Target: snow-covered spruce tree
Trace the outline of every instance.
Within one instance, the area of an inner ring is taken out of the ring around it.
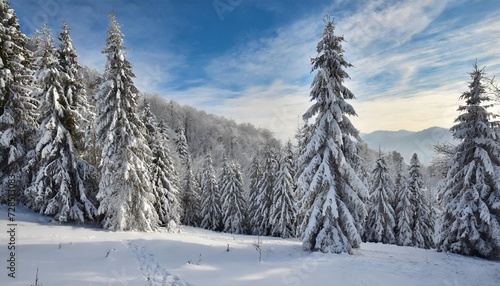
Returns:
[[[256,218],[259,205],[257,198],[259,193],[259,183],[261,179],[262,175],[261,165],[260,160],[257,154],[253,159],[250,167],[249,174],[250,172],[249,178],[250,182],[249,183],[249,192],[248,197],[249,201],[248,204],[247,212],[249,220],[249,233],[254,234],[259,234],[259,226],[260,226],[259,222]]]
[[[223,168],[221,176],[221,199],[222,209],[223,231],[226,232],[236,234],[243,234],[246,230],[246,201],[243,192],[243,182],[239,166],[233,162],[229,162],[225,157],[223,164]]]
[[[173,164],[168,147],[168,140],[157,122],[155,115],[150,110],[149,102],[144,101],[143,114],[143,120],[147,131],[146,136],[152,155],[148,170],[149,170],[152,182],[152,190],[155,196],[154,203],[155,209],[159,217],[161,224],[169,228],[180,226],[181,208],[179,189],[179,181],[178,176]]]
[[[98,71],[85,67],[81,67],[79,70],[82,76],[85,90],[86,90],[86,99],[89,107],[82,115],[85,121],[83,129],[84,133],[84,142],[85,140],[83,158],[93,166],[99,166],[101,159],[101,150],[97,143],[97,132],[96,127],[97,123],[97,102],[96,95],[98,94],[98,90],[103,81],[103,76]],[[96,181],[99,181],[98,177]]]
[[[421,248],[431,248],[434,244],[433,236],[434,226],[434,222],[431,210],[431,205],[426,194],[427,190],[424,185],[420,163],[416,154],[413,155],[410,161],[408,184],[408,188],[412,194],[412,204],[414,207],[414,215],[412,228],[413,232],[412,245]]]
[[[273,189],[275,184],[278,167],[278,162],[276,156],[276,152],[271,144],[268,142],[264,151],[264,163],[262,167],[262,173],[261,178],[258,184],[258,189],[256,198],[256,209],[252,215],[251,219],[251,225],[256,226],[255,230],[256,234],[265,236],[270,235],[272,230],[270,214],[271,215]]]
[[[175,143],[179,157],[183,166],[187,166],[189,159],[190,161],[190,157],[187,140],[185,134],[185,132],[183,128],[179,127],[177,129],[175,133],[176,133]]]
[[[395,238],[394,232],[395,224],[395,215],[392,205],[394,194],[393,190],[394,185],[390,177],[388,169],[385,160],[379,152],[379,157],[376,162],[376,166],[372,174],[370,186],[370,201],[368,207],[368,219],[366,225],[366,240],[369,242],[381,242],[385,244],[395,244]]]
[[[296,189],[295,179],[297,171],[296,160],[297,154],[295,153],[295,149],[291,141],[292,140],[288,140],[284,147],[284,149],[282,154],[286,157],[289,162],[290,171],[290,175],[291,175],[294,188],[293,192],[295,195]]]
[[[440,181],[435,184],[433,188],[425,192],[426,199],[429,205],[429,212],[430,210],[429,218],[432,229],[432,236],[430,239],[430,248],[435,248],[436,246],[437,238],[439,234],[440,225],[437,223],[439,219],[439,215],[441,212],[441,208],[437,197],[440,189],[441,189]]]
[[[351,66],[344,58],[341,43],[344,39],[334,34],[334,20],[327,18],[326,25],[323,35],[317,46],[318,57],[312,59],[313,69],[318,71],[312,84],[311,97],[314,103],[304,115],[304,119],[308,120],[317,115],[311,135],[299,159],[299,166],[303,166],[297,182],[300,189],[304,190],[304,195],[302,207],[305,211],[305,216],[302,227],[303,250],[338,253],[343,252],[351,252],[351,248],[358,248],[361,242],[360,232],[362,227],[362,220],[366,219],[367,212],[363,200],[368,197],[368,191],[354,168],[350,164],[356,155],[357,148],[351,148],[360,140],[358,132],[350,122],[348,116],[356,115],[352,106],[344,100],[354,98],[353,93],[342,84],[348,76],[344,69]]]
[[[298,130],[296,135],[295,137],[297,141],[297,150],[296,159],[294,163],[295,167],[296,175],[301,174],[305,167],[305,166],[299,164],[299,160],[297,159],[301,157],[301,156],[306,150],[307,143],[308,143],[312,135],[313,129],[314,126],[309,124],[306,121]]]
[[[220,200],[220,194],[219,187],[217,183],[215,172],[213,167],[212,158],[210,154],[208,154],[205,159],[203,169],[201,201],[201,218],[202,220],[200,226],[205,229],[212,230],[221,231],[222,215]]]
[[[40,63],[36,60],[42,57],[43,57],[44,51],[44,43],[45,39],[44,30],[46,26],[48,27],[47,23],[44,23],[40,28],[35,30],[35,31],[31,36],[27,38],[26,44],[26,48],[30,51],[29,56],[30,56],[31,68],[33,70],[37,70],[41,67],[37,65]]]
[[[71,106],[75,107],[80,116],[77,121],[79,129],[71,131],[74,136],[75,143],[81,156],[85,149],[85,135],[88,131],[85,129],[92,128],[89,123],[89,119],[95,117],[94,111],[88,102],[85,88],[83,82],[83,78],[80,72],[81,67],[78,61],[78,56],[72,42],[69,26],[64,21],[63,28],[58,37],[59,43],[59,47],[57,51],[58,55],[59,65],[61,70],[65,76],[61,84],[65,94],[67,94],[68,102]]]
[[[199,226],[200,222],[201,203],[200,192],[200,186],[192,171],[191,163],[189,162],[186,168],[186,176],[184,184],[185,187],[183,193],[182,197],[183,209],[183,224],[190,226]]]
[[[391,171],[393,172],[392,176],[394,179],[394,200],[392,203],[394,210],[396,210],[398,202],[398,194],[399,192],[402,188],[404,183],[405,177],[403,173],[405,169],[404,164],[404,159],[401,154],[396,151],[393,151],[392,155],[393,163],[393,168]]]
[[[7,201],[4,192],[7,188],[9,176],[15,176],[16,184],[20,190],[28,186],[30,176],[28,171],[22,171],[27,164],[26,160],[27,154],[34,146],[34,136],[37,126],[36,122],[38,103],[32,95],[33,79],[29,61],[30,57],[29,52],[26,48],[27,37],[21,32],[15,12],[11,9],[8,1],[0,0],[0,126],[0,203]],[[19,194],[18,199],[22,199]]]
[[[286,145],[284,151],[280,155],[278,171],[272,194],[272,204],[270,216],[271,234],[274,236],[285,238],[295,237],[296,233],[296,210],[294,194],[295,188],[293,164],[293,153],[290,140]]]
[[[36,61],[38,69],[35,74],[35,79],[40,90],[38,97],[42,101],[40,118],[41,126],[35,150],[35,156],[34,177],[31,186],[25,191],[30,199],[28,206],[35,210],[47,215],[54,215],[55,220],[62,222],[69,220],[83,222],[87,219],[93,220],[97,213],[96,203],[92,193],[88,192],[84,181],[94,173],[94,167],[78,158],[78,150],[75,143],[80,133],[78,123],[81,116],[78,112],[78,102],[77,95],[72,93],[71,89],[66,89],[70,78],[63,66],[60,65],[56,50],[53,45],[53,40],[50,31],[46,25],[44,29],[43,56]]]
[[[493,120],[497,117],[487,109],[493,105],[487,104],[491,99],[485,90],[484,77],[484,70],[478,68],[476,63],[472,72],[468,90],[459,97],[467,103],[457,109],[462,113],[456,119],[456,125],[452,127],[451,131],[456,139],[461,140],[452,159],[452,163],[445,180],[446,184],[439,197],[445,206],[442,214],[442,228],[437,247],[439,251],[448,251],[456,253],[493,259],[500,259],[500,143],[499,122]]]
[[[185,225],[194,226],[198,226],[200,222],[201,201],[200,194],[200,185],[197,181],[192,171],[192,160],[189,152],[189,148],[185,134],[185,130],[181,127],[178,127],[175,132],[176,134],[174,141],[177,154],[181,164],[179,172],[184,178],[182,186],[182,207],[184,211],[182,220]]]
[[[370,152],[367,143],[363,142],[359,136],[359,132],[352,124],[349,119],[348,121],[342,120],[338,123],[342,130],[348,130],[352,127],[357,137],[354,137],[350,135],[344,135],[344,137],[349,137],[351,140],[344,140],[342,148],[344,150],[348,150],[349,156],[345,156],[348,165],[350,165],[355,172],[366,192],[361,198],[366,208],[369,201],[369,181],[371,177],[370,171],[374,168],[374,164],[376,156],[372,157],[369,162],[365,155]],[[363,232],[365,227],[361,227],[366,221],[367,212],[363,213],[353,212],[352,214],[358,226],[358,232]],[[357,117],[357,114],[353,115]]]
[[[446,177],[452,158],[455,153],[455,146],[448,142],[440,143],[430,146],[437,155],[431,160],[429,168],[430,173],[441,180],[439,183],[441,184]]]
[[[297,141],[297,145],[296,154],[294,162],[295,168],[294,182],[297,182],[299,176],[303,171],[305,167],[303,164],[305,162],[300,162],[299,159],[306,150],[307,143],[312,135],[313,126],[304,121],[304,124],[299,128],[295,137]],[[306,186],[310,184],[310,181],[300,185],[296,183],[296,189],[294,194],[296,201],[296,232],[295,236],[300,237],[302,232],[301,225],[304,220],[305,214],[307,211],[304,206],[306,200],[305,196],[306,190],[302,189],[302,186]]]
[[[148,168],[151,157],[151,152],[143,134],[145,128],[137,113],[138,91],[132,80],[134,76],[131,63],[126,59],[126,49],[123,45],[124,39],[115,16],[111,15],[107,43],[103,51],[107,56],[107,60],[104,76],[105,81],[101,86],[98,96],[98,112],[97,127],[98,143],[102,149],[101,175],[97,197],[100,202],[99,211],[104,217],[102,223],[105,228],[113,230],[129,230],[152,231],[158,228],[159,218],[155,208],[155,197]]]
[[[61,83],[64,93],[68,95],[68,102],[79,115],[76,121],[77,127],[70,131],[74,140],[74,144],[78,151],[78,157],[81,163],[81,170],[87,170],[82,173],[87,191],[92,200],[96,202],[95,197],[98,190],[98,184],[97,161],[92,153],[96,153],[95,142],[95,105],[89,103],[87,91],[85,88],[84,80],[81,72],[82,68],[79,63],[77,53],[73,45],[69,27],[65,21],[62,30],[58,36],[59,46],[57,50],[60,70],[64,76],[63,80]]]
[[[413,194],[409,188],[406,177],[401,175],[399,183],[399,189],[396,194],[396,204],[395,215],[396,225],[395,229],[396,239],[396,244],[400,246],[409,246],[413,245],[413,233],[414,217],[415,207],[413,204]]]
[[[362,185],[368,189],[370,176],[367,166],[368,164],[367,159],[363,157],[368,147],[366,143],[365,143],[360,140],[345,140],[343,148],[345,150],[352,150],[352,156],[349,156],[347,162],[352,168],[357,175]],[[358,232],[361,238],[366,237],[364,233],[366,229],[367,218],[367,212],[352,212],[351,214],[353,218],[356,223]],[[359,197],[362,201],[366,208],[369,203],[370,199],[369,195]],[[351,186],[346,185],[347,189]]]

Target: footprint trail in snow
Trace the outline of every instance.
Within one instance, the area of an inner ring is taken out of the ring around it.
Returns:
[[[160,265],[154,258],[153,254],[149,253],[145,248],[145,247],[134,241],[129,241],[127,244],[132,251],[135,255],[137,259],[140,266],[141,271],[148,281],[147,285],[154,286],[164,286],[168,285],[177,286],[189,286],[190,284],[180,279],[178,276],[171,274],[163,268]]]

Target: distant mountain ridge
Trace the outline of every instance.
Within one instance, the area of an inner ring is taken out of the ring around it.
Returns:
[[[432,159],[437,154],[431,149],[431,145],[446,142],[456,145],[458,141],[454,139],[449,129],[440,127],[433,127],[414,132],[406,130],[392,131],[377,131],[367,134],[361,134],[361,138],[366,142],[371,149],[378,150],[379,148],[384,152],[395,151],[400,152],[408,164],[413,153],[417,154],[420,160],[424,165],[428,165]]]

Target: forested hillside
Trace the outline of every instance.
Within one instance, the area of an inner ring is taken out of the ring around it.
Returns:
[[[207,152],[210,152],[215,159],[215,166],[221,167],[223,155],[226,155],[229,159],[237,161],[245,170],[249,167],[253,157],[261,153],[267,143],[278,145],[277,141],[270,130],[255,127],[249,123],[238,124],[233,120],[198,110],[190,106],[183,106],[172,100],[168,100],[168,95],[162,96],[145,94],[145,99],[150,103],[152,111],[160,122],[164,122],[171,142],[174,144],[179,141],[180,133],[184,132],[185,137],[189,152],[193,160],[195,168],[200,168],[202,160]]]

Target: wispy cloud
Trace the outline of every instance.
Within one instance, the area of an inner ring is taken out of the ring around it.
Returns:
[[[357,90],[358,98],[363,99],[390,95],[392,88],[399,85],[407,86],[416,70],[414,55],[422,53],[421,49],[415,46],[412,39],[423,32],[444,10],[446,6],[446,1],[420,0],[422,1],[399,1],[395,3],[386,1],[373,1],[354,14],[339,21],[338,32],[345,35],[347,42],[345,46],[347,56],[356,67],[350,74],[355,86],[365,87]]]
[[[360,117],[357,121],[358,127],[364,131],[371,131],[379,129],[385,129],[390,130],[404,128],[416,130],[431,126],[450,127],[457,115],[456,108],[461,102],[457,101],[460,94],[467,89],[468,73],[472,68],[472,63],[477,59],[480,66],[487,66],[486,72],[491,75],[500,75],[500,68],[498,56],[498,47],[500,43],[500,39],[490,36],[500,34],[500,16],[497,12],[475,22],[475,23],[460,27],[447,26],[443,23],[419,34],[426,39],[415,41],[411,41],[396,48],[378,53],[376,57],[365,57],[358,60],[357,67],[351,74],[353,80],[349,83],[352,89],[358,97],[360,102],[357,110]]]
[[[353,73],[353,80],[360,86],[367,82],[374,83],[376,94],[370,94],[360,88],[359,92],[366,96],[359,97],[369,99],[382,96],[411,96],[412,91],[428,90],[430,85],[439,86],[453,82],[463,82],[464,76],[470,69],[473,61],[477,58],[481,65],[495,65],[497,61],[497,49],[500,39],[490,36],[500,33],[499,15],[491,15],[491,16],[475,24],[458,29],[450,30],[446,29],[431,37],[428,33],[422,33],[429,38],[416,42],[409,42],[403,46],[379,53],[376,57],[366,57],[359,59],[357,66]],[[389,81],[376,81],[378,75],[391,74],[397,75]]]
[[[283,80],[289,82],[295,83],[308,76],[310,68],[310,57],[315,55],[315,46],[321,30],[322,21],[312,21],[309,18],[298,21],[290,26],[281,28],[276,31],[276,35],[272,37],[261,38],[239,45],[227,53],[211,60],[205,69],[207,75],[214,84],[224,86],[235,86],[242,87],[263,84],[261,83],[271,84],[277,80]]]
[[[363,53],[367,49],[373,49],[379,52],[399,46],[407,42],[428,27],[430,23],[444,11],[447,1],[421,0],[414,1],[370,1],[359,10],[339,22],[338,31],[346,34],[350,44],[346,45],[354,49],[350,53]]]
[[[169,51],[156,52],[152,51],[147,52],[145,51],[135,51],[133,50],[129,52],[129,60],[133,63],[135,63],[133,69],[136,76],[135,85],[142,91],[151,93],[163,90],[171,83],[175,81],[178,77],[176,70],[186,65],[184,57]]]

